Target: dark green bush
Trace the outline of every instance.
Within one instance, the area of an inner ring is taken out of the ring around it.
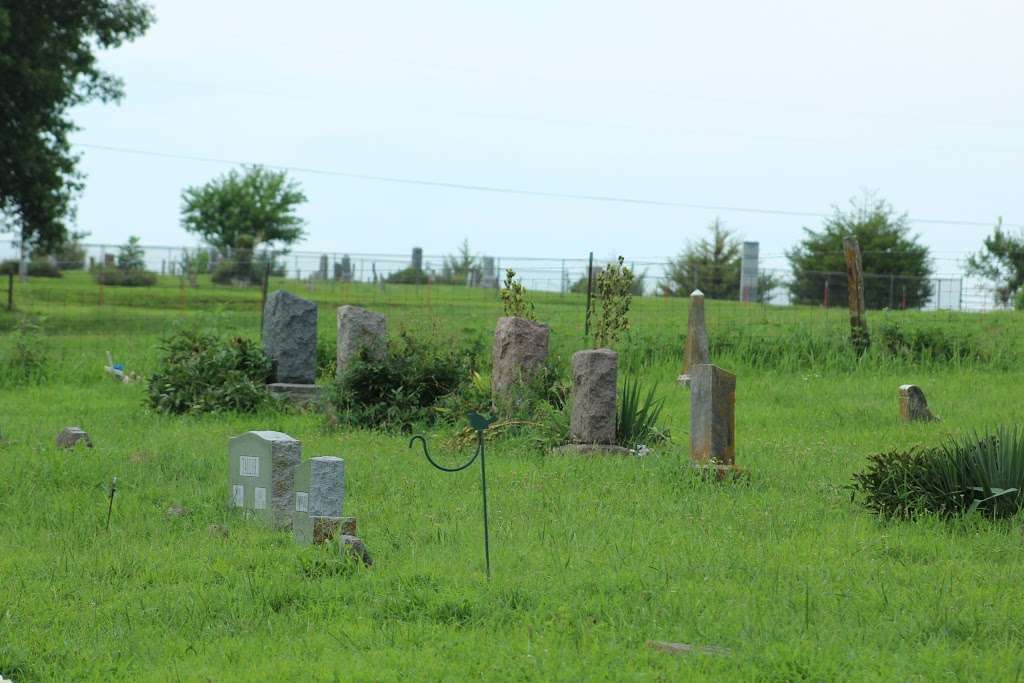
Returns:
[[[156,371],[150,379],[148,389],[148,404],[158,411],[175,414],[230,411],[237,412],[251,412],[265,405],[269,399],[265,386],[271,372],[271,363],[258,343],[239,337],[221,339],[214,335],[190,329],[183,329],[174,333],[161,343],[163,354]]]
[[[388,283],[401,284],[428,284],[428,276],[422,269],[418,269],[411,267],[394,272],[387,276],[386,280]]]
[[[256,285],[261,284],[265,275],[268,259],[270,259],[271,267],[270,275],[274,277],[285,277],[286,269],[284,263],[277,263],[271,255],[260,253],[254,258],[244,258],[226,259],[219,262],[211,275],[212,283],[223,285]]]
[[[93,270],[93,276],[99,284],[107,286],[140,287],[149,287],[155,285],[157,281],[157,274],[144,270],[124,270],[108,266]]]
[[[945,517],[977,511],[991,517],[1004,517],[1016,514],[1024,502],[1024,433],[1021,429],[1001,427],[990,433],[952,439],[938,448],[921,448],[880,454],[869,457],[868,470],[854,475],[854,482],[851,487],[854,497],[860,496],[863,505],[880,516],[894,518],[910,518],[923,513],[933,513]]]
[[[384,360],[371,359],[365,352],[351,362],[345,373],[335,382],[330,399],[340,422],[354,426],[376,428],[407,428],[414,423],[431,423],[440,415],[435,406],[444,398],[459,390],[473,375],[482,348],[480,339],[473,339],[458,346],[420,341],[403,331],[391,345]]]
[[[879,325],[876,337],[883,350],[891,356],[906,360],[921,360],[941,362],[984,360],[976,342],[970,335],[953,327],[906,327],[894,322],[886,322]]]
[[[28,267],[28,277],[36,277],[59,278],[63,276],[62,275],[60,268],[48,259],[37,259],[29,261]],[[7,260],[0,263],[0,274],[5,275],[10,274],[19,275],[19,260]]]

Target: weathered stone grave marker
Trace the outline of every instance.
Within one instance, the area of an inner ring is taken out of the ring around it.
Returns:
[[[294,487],[296,470],[301,460],[301,443],[284,433],[273,431],[251,431],[229,440],[229,498],[233,507],[237,507],[278,528],[290,528],[295,502]]]
[[[689,297],[689,307],[686,344],[685,345],[683,374],[678,377],[678,383],[686,386],[690,386],[692,370],[697,365],[710,363],[709,344],[705,318],[705,295],[699,290],[694,290]]]
[[[549,327],[538,322],[515,316],[499,318],[492,347],[492,399],[496,406],[501,403],[502,396],[516,383],[531,381],[543,367],[548,357],[549,339]]]
[[[901,420],[905,422],[928,421],[933,421],[938,419],[932,413],[929,408],[923,391],[918,386],[911,384],[906,384],[899,387],[900,399],[900,414]]]
[[[870,345],[870,337],[865,312],[866,308],[861,251],[857,239],[852,237],[843,239],[844,257],[847,269],[848,281],[848,302],[850,315],[851,335],[852,344],[858,354],[864,353]]]
[[[298,402],[307,402],[315,399],[317,395],[315,384],[316,375],[317,311],[316,304],[286,292],[278,290],[269,295],[265,307],[263,329],[263,342],[265,350],[273,363],[273,380],[267,387],[273,394],[283,395]]]
[[[357,306],[346,305],[337,308],[336,376],[340,377],[348,367],[351,360],[357,357],[364,348],[372,359],[384,359],[387,352],[387,332],[385,316]]]
[[[90,436],[81,427],[66,427],[56,436],[56,444],[58,448],[74,448],[80,441],[87,447],[92,448],[93,445]]]
[[[691,372],[690,457],[695,465],[731,468],[735,465],[735,398],[736,376],[711,364],[694,365]]]
[[[616,414],[618,354],[610,349],[576,351],[572,358],[573,402],[570,424],[571,439],[575,444],[592,445],[614,445],[616,435]]]
[[[301,462],[295,473],[295,500],[293,518],[294,539],[301,544],[321,544],[339,535],[356,535],[354,518],[343,518],[345,487],[344,460],[333,456],[320,456]]]

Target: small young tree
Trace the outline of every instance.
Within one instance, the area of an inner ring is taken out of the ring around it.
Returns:
[[[456,254],[445,257],[442,269],[442,279],[449,284],[463,285],[467,284],[467,278],[471,273],[479,270],[477,259],[473,254],[469,244],[468,239],[464,239]]]
[[[597,275],[597,290],[602,312],[594,329],[594,348],[609,348],[618,340],[620,335],[629,329],[628,312],[631,305],[634,275],[631,269],[624,266],[624,259],[621,255],[615,264],[608,264],[604,270]]]
[[[866,307],[876,309],[891,306],[906,296],[906,306],[918,309],[931,296],[932,284],[929,278],[932,272],[928,248],[918,243],[918,237],[911,234],[907,214],[897,214],[889,203],[866,193],[859,202],[852,198],[849,210],[843,211],[836,207],[819,233],[804,227],[806,236],[800,244],[786,253],[793,275],[789,288],[794,303],[821,304],[825,283],[829,281],[831,306],[847,306],[846,267],[843,252],[843,238],[852,236],[858,240],[862,254]]]
[[[529,320],[535,320],[534,304],[525,300],[525,289],[520,280],[515,280],[516,274],[513,269],[507,268],[503,287],[500,293],[506,316],[525,318]]]
[[[128,272],[135,271],[141,271],[145,269],[145,251],[140,245],[140,238],[137,236],[130,236],[128,242],[119,247],[119,252],[117,258],[117,269]]]
[[[263,245],[286,248],[303,238],[305,222],[296,212],[296,208],[307,201],[297,182],[289,179],[286,172],[269,170],[260,166],[251,166],[242,173],[234,169],[202,186],[186,188],[182,194],[182,224],[186,231],[199,235],[206,243],[218,249],[225,258],[232,256],[235,249],[245,252],[241,257],[251,259],[253,252]]]
[[[710,238],[690,243],[678,256],[667,263],[665,277],[660,285],[662,292],[674,296],[687,296],[695,289],[700,289],[708,299],[739,299],[742,243],[731,230],[726,229],[719,219],[715,219],[708,227]]]
[[[1004,231],[1000,218],[992,234],[984,239],[982,250],[969,256],[965,270],[967,275],[986,279],[994,285],[994,297],[997,304],[1005,305],[1011,302],[1024,286],[1024,230],[1017,236]],[[1024,303],[1023,299],[1017,298],[1018,304]]]

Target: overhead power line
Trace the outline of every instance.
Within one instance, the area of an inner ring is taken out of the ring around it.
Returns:
[[[403,177],[378,175],[347,171],[321,169],[171,153],[114,146],[75,142],[79,148],[160,158],[232,165],[258,165],[277,170],[347,178],[360,180],[458,190],[557,199],[712,211],[810,218],[827,218],[830,214],[805,211],[695,203],[609,195],[559,192]],[[996,223],[990,222],[944,219],[910,218],[911,222],[925,224],[992,228]],[[1003,224],[1007,227],[1024,227],[1020,225]]]

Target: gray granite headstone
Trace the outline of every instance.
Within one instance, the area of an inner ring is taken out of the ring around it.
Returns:
[[[586,444],[614,444],[616,434],[616,410],[618,353],[608,349],[578,351],[572,358],[572,392],[573,402],[570,423],[571,440],[575,443]]]
[[[501,395],[517,382],[530,382],[543,367],[548,357],[549,337],[549,328],[545,325],[520,317],[500,317],[497,323],[492,350],[492,397],[497,405]]]
[[[910,384],[900,385],[900,413],[901,419],[905,422],[926,421],[932,421],[937,419],[929,409],[927,401],[923,392],[918,386]]]
[[[697,365],[710,363],[709,352],[709,344],[705,319],[705,295],[699,290],[694,290],[689,297],[689,306],[687,334],[684,356],[684,364],[683,373],[678,379],[680,384],[689,385],[692,373],[692,368]]]
[[[340,377],[347,368],[351,360],[359,355],[364,347],[372,358],[383,359],[387,351],[386,317],[357,306],[346,305],[337,308],[337,339],[336,374]]]
[[[423,249],[420,247],[415,247],[412,249],[411,268],[416,271],[421,271],[423,267]]]
[[[301,446],[299,442],[286,434],[274,431],[251,431],[231,439],[229,443],[229,499],[232,505],[278,528],[286,529],[291,526],[294,506],[295,474],[301,459]]]
[[[322,280],[326,280],[328,277],[329,259],[327,255],[320,255],[319,264],[319,278]]]
[[[274,365],[274,383],[313,384],[316,378],[317,311],[316,304],[279,289],[268,296],[264,315],[263,334],[264,349]]]
[[[295,494],[293,520],[293,529],[296,542],[308,545],[314,543],[320,544],[329,539],[340,529],[344,503],[345,485],[344,462],[341,458],[330,456],[321,456],[304,461],[298,466],[295,476]]]
[[[735,398],[736,376],[711,364],[702,364],[691,367],[690,457],[694,463],[731,466],[735,464]]]

